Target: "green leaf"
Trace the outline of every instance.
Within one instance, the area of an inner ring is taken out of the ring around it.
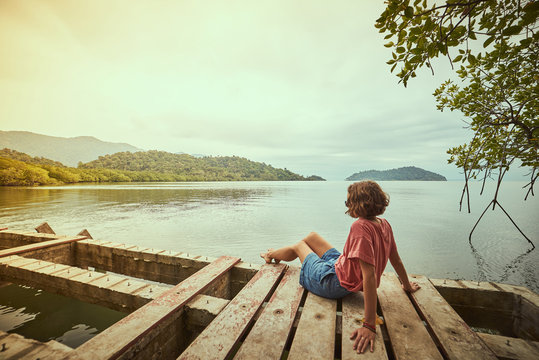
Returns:
[[[397,47],[396,52],[400,54],[405,52],[407,50],[403,47]]]
[[[485,48],[489,45],[495,40],[495,36],[494,35],[490,37],[483,43],[483,47]]]
[[[383,45],[388,48],[394,46],[394,43],[392,42],[390,42],[388,43]]]
[[[522,30],[522,26],[516,25],[512,26],[511,26],[503,30],[502,34],[505,36],[510,36],[519,34]]]
[[[475,32],[471,31],[470,31],[468,35],[470,39],[475,40],[477,40],[477,38],[475,34]]]
[[[458,62],[462,59],[462,55],[459,55],[453,59],[454,62]]]
[[[404,12],[405,17],[410,18],[412,18],[414,13],[414,10],[412,6],[408,6],[405,10],[405,14]]]

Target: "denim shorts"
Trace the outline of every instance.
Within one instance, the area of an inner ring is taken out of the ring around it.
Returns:
[[[340,255],[340,252],[334,248],[330,249],[320,258],[313,252],[308,254],[302,265],[300,273],[300,284],[309,291],[317,295],[325,298],[336,299],[341,298],[351,293],[351,292],[341,286],[335,271],[335,263]]]

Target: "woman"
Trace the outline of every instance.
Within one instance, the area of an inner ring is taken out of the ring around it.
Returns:
[[[400,278],[404,291],[415,292],[420,288],[418,284],[409,281],[406,271],[398,253],[391,227],[387,220],[376,216],[383,214],[389,203],[389,197],[375,181],[363,181],[349,185],[346,203],[348,209],[346,213],[357,219],[352,225],[343,250],[342,254],[318,234],[312,233],[296,244],[275,250],[271,249],[261,255],[267,263],[294,260],[298,257],[302,264],[300,275],[300,284],[308,290],[319,296],[334,299],[341,298],[353,292],[362,291],[364,295],[365,311],[365,320],[362,327],[352,332],[351,339],[355,339],[353,347],[359,353],[363,353],[370,343],[370,349],[374,352],[374,341],[376,333],[376,318],[377,288],[380,284],[381,276],[389,260]]]

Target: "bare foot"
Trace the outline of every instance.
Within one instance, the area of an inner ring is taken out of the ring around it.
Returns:
[[[261,253],[260,256],[264,259],[267,264],[271,263],[273,258],[269,255],[274,249],[271,249],[271,248],[265,253]],[[276,260],[275,258],[275,262],[276,264],[280,263],[280,260]]]

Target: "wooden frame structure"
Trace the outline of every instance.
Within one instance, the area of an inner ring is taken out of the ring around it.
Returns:
[[[362,323],[363,301],[361,294],[353,294],[341,300],[328,300],[307,292],[299,285],[299,268],[273,264],[255,265],[241,262],[239,258],[227,257],[211,258],[91,239],[87,230],[74,237],[57,236],[47,224],[37,228],[48,233],[34,233],[0,230],[0,281],[27,285],[128,313],[125,317],[74,350],[53,340],[44,343],[0,331],[0,359],[315,359],[539,359],[539,296],[526,288],[503,284],[448,280],[412,276],[423,288],[411,296],[402,291],[398,278],[394,274],[385,273],[378,292],[379,312],[385,323],[377,326],[379,333],[374,352],[359,356],[352,348],[350,333]]]

